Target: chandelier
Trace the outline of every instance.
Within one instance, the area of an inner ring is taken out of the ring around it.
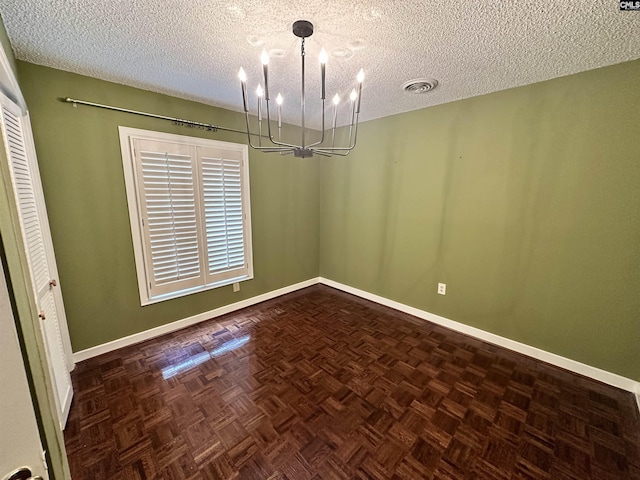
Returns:
[[[251,147],[257,150],[269,153],[292,154],[302,158],[311,157],[315,154],[323,156],[345,156],[355,147],[357,139],[357,130],[364,73],[362,68],[357,76],[357,89],[353,89],[350,95],[351,107],[351,118],[349,126],[348,142],[346,146],[336,146],[336,127],[340,98],[337,93],[333,98],[333,114],[331,130],[329,136],[325,127],[325,105],[326,95],[325,88],[326,66],[328,55],[323,47],[320,56],[322,116],[321,121],[322,128],[321,133],[311,132],[306,128],[305,115],[305,39],[313,35],[313,25],[310,21],[300,20],[293,23],[293,34],[301,39],[301,139],[298,145],[283,142],[281,138],[283,97],[279,93],[276,98],[277,139],[273,136],[268,77],[269,56],[266,51],[262,52],[261,59],[263,67],[264,88],[259,84],[256,91],[257,96],[258,144],[253,145],[251,138],[252,133],[250,129],[248,101],[247,94],[247,77],[245,71],[241,67],[238,75],[241,82],[243,104],[246,120],[248,142]],[[263,98],[266,105],[266,137],[271,144],[262,146],[263,132]],[[318,137],[315,142],[309,138],[313,136]]]

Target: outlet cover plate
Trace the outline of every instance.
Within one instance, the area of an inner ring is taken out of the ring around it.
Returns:
[[[438,283],[438,287],[437,292],[438,294],[445,295],[446,293],[446,284],[442,283]]]

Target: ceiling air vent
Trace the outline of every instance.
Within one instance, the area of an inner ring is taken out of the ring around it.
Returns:
[[[407,92],[415,94],[421,94],[429,92],[436,88],[438,84],[438,81],[434,79],[423,78],[421,79],[417,79],[411,80],[407,82],[402,85],[402,89]]]

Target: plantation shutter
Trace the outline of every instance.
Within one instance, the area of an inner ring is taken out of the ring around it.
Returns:
[[[237,144],[123,127],[119,127],[128,203],[141,304],[146,305],[254,278],[252,260],[248,152],[247,146]]]
[[[207,284],[248,274],[248,266],[246,257],[247,245],[247,237],[243,197],[242,152],[235,150],[220,148],[198,147],[197,152],[203,196],[204,223],[206,231],[207,261]]]
[[[202,249],[200,238],[198,215],[197,181],[193,146],[152,140],[134,139],[133,143],[138,175],[138,190],[145,241],[145,259],[150,297],[202,285],[204,276],[200,253]]]

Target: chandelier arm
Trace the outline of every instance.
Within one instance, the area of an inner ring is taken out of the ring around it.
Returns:
[[[357,134],[358,124],[357,119],[353,131],[353,138],[351,138],[351,131],[350,134],[350,143],[349,147],[328,147],[316,149],[312,149],[316,152],[322,151],[326,153],[329,152],[333,152],[333,154],[345,156],[347,154],[355,148],[357,141]],[[356,119],[360,115],[356,114]]]
[[[347,156],[351,151],[351,150],[344,152],[335,152],[329,149],[330,150],[318,149],[314,149],[313,152],[315,154],[319,154],[319,155],[331,157],[332,156]]]
[[[257,135],[250,132],[249,121],[249,113],[245,112],[247,130],[247,134],[248,144],[253,149],[262,151],[267,152],[278,152],[284,149],[283,148],[277,147],[264,147],[260,145],[256,146],[251,141],[251,135]],[[297,147],[293,145],[287,147],[285,150],[289,150],[292,152]],[[262,135],[259,136],[259,142],[262,137]]]
[[[355,123],[355,127],[356,133],[357,135],[357,124],[358,126],[357,120],[355,116],[355,105],[353,105],[351,118],[351,122],[349,128],[348,145],[351,145],[351,141],[354,128],[354,121]]]
[[[313,152],[319,151],[330,154],[334,154],[338,155],[340,154],[344,154],[353,150],[353,148],[350,148],[344,147],[342,148],[319,148],[313,149]]]
[[[356,113],[355,116],[356,120],[355,121],[355,125],[350,125],[350,129],[349,140],[350,142],[348,147],[325,147],[321,149],[324,151],[329,152],[351,151],[356,147],[357,140],[358,120],[359,114]]]
[[[267,118],[268,132],[268,136],[271,142],[275,145],[292,148],[297,148],[297,146],[283,142],[274,140],[271,130],[270,110],[269,105],[269,99],[266,100]]]
[[[265,87],[265,95],[267,115],[267,127],[268,137],[271,142],[275,145],[285,147],[296,148],[297,146],[283,142],[274,140],[271,130],[270,107],[270,98],[268,82],[268,68],[267,64],[263,64],[263,75]]]
[[[322,156],[329,157],[332,155],[329,153],[325,152],[321,150],[315,149],[314,149],[311,151],[315,154],[321,155]]]
[[[292,148],[267,147],[252,147],[256,150],[261,151],[267,153],[282,153],[280,152],[292,153],[296,150]]]
[[[248,104],[246,86],[246,82],[241,80],[241,87],[243,102],[243,108],[245,113],[249,112],[248,111]],[[240,70],[243,71],[243,69]]]
[[[255,135],[250,132],[249,123],[249,113],[245,112],[246,121],[247,129],[247,133],[248,145],[253,149],[269,153],[275,153],[285,151],[292,153],[298,147],[292,146],[288,148],[272,147],[266,147],[258,146],[254,145],[251,141],[251,135]]]
[[[255,149],[257,147],[253,145],[251,141],[251,135],[249,123],[249,115],[248,110],[245,110],[246,124],[247,130],[247,134],[248,142],[249,146]]]
[[[290,152],[292,153],[297,149],[293,148],[271,147],[265,147],[255,146],[251,144],[249,146],[253,149],[264,152],[271,153],[286,152]]]
[[[351,150],[355,147],[357,140],[357,136],[359,121],[359,108],[356,114],[355,125],[354,132],[353,143],[350,142],[350,146],[349,150]]]
[[[323,143],[325,138],[325,99],[322,99],[322,135],[320,140],[310,145],[306,148],[310,148],[319,145]]]

